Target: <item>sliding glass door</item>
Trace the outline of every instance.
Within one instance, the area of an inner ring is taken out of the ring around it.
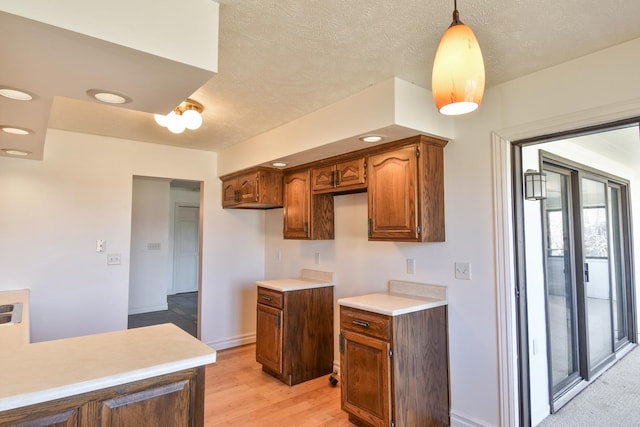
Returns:
[[[615,357],[615,351],[628,341],[627,280],[625,266],[629,262],[625,244],[629,237],[625,233],[629,218],[625,204],[627,185],[590,169],[586,171],[573,164],[564,164],[557,158],[544,158],[543,154],[543,169],[547,176],[547,198],[543,203],[545,239],[545,263],[546,303],[550,390],[552,406],[556,411],[561,404],[557,404],[576,384],[589,379]]]
[[[573,265],[573,240],[570,175],[568,172],[549,166],[546,171],[547,179],[547,199],[544,204],[546,227],[546,265],[547,307],[550,372],[550,378],[554,395],[558,394],[572,384],[580,380],[578,358],[577,314],[575,277]]]

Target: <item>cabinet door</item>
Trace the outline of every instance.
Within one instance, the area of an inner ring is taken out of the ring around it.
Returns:
[[[43,404],[38,407],[29,406],[23,413],[16,416],[4,416],[0,411],[0,426],[23,426],[46,427],[76,427],[80,425],[79,408],[61,409],[43,407]]]
[[[417,153],[416,146],[413,145],[369,157],[368,166],[369,170],[368,199],[369,221],[369,240],[418,241],[419,237],[417,220],[418,216],[417,171]]]
[[[282,361],[282,344],[283,340],[281,322],[282,324],[282,310],[271,307],[261,304],[257,304],[256,352],[256,361],[260,363],[266,368],[278,374],[282,375],[283,370]]]
[[[237,190],[239,195],[238,197],[239,203],[253,203],[258,201],[259,194],[258,189],[258,172],[253,172],[248,174],[241,176],[237,179]]]
[[[155,426],[168,425],[178,427],[188,427],[193,424],[190,417],[191,381],[183,380],[174,383],[153,387],[137,392],[102,401],[100,407],[101,426],[108,427],[147,426]]]
[[[330,166],[316,167],[312,169],[311,186],[311,190],[314,192],[333,191],[335,183],[334,184],[335,176],[335,165],[328,165]]]
[[[309,239],[310,203],[310,173],[308,169],[300,172],[285,174],[284,181],[283,203],[284,227],[283,232],[284,238],[301,239]]]
[[[359,190],[366,189],[366,166],[365,157],[349,160],[332,165],[312,168],[311,185],[311,189],[313,193],[322,193],[326,192],[341,193]]]
[[[360,189],[366,187],[366,163],[364,158],[361,158],[339,163],[336,166],[335,177],[334,179],[335,187],[341,191]]]
[[[388,342],[368,337],[364,335],[342,330],[342,337],[343,343],[341,355],[341,403],[342,409],[374,427],[386,427],[391,425],[391,398],[390,359],[389,354],[390,346]]]
[[[236,205],[239,201],[239,193],[235,190],[237,190],[237,181],[236,177],[231,179],[227,179],[222,182],[223,202],[223,207],[228,207]]]

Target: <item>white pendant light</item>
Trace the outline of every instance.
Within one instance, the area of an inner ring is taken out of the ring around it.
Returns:
[[[439,112],[446,115],[457,115],[464,114],[474,111],[479,107],[484,93],[485,79],[484,63],[480,47],[472,30],[460,21],[456,0],[454,1],[453,21],[442,37],[435,56],[432,77],[432,90],[435,103]]]

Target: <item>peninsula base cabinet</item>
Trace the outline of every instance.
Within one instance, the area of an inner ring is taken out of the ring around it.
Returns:
[[[263,370],[291,386],[333,372],[333,286],[295,290],[280,292],[258,286],[256,342],[256,360],[263,365]]]
[[[389,316],[340,305],[341,403],[342,409],[349,413],[349,420],[356,425],[382,427],[449,426],[449,414],[450,401],[449,388],[447,312],[446,305],[394,316]]]
[[[0,412],[0,426],[67,427],[154,427],[161,426],[184,427],[202,427],[204,423],[204,381],[205,369],[203,366],[173,373],[56,400]]]

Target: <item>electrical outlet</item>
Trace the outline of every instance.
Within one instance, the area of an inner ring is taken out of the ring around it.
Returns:
[[[455,278],[457,279],[466,280],[470,280],[471,278],[471,264],[468,262],[455,262],[454,267],[455,265]]]
[[[320,265],[320,254],[319,252],[315,252],[315,263],[316,265]]]
[[[411,258],[410,258],[406,260],[407,275],[408,274],[415,274],[416,270],[416,268],[415,259]]]
[[[121,264],[121,254],[117,253],[115,254],[108,254],[107,257],[107,265],[117,265]]]
[[[98,252],[100,253],[105,251],[106,249],[106,240],[101,239],[97,239],[99,240],[96,240],[96,252]]]

